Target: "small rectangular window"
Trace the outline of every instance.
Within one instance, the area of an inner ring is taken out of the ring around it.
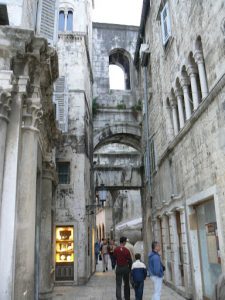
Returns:
[[[171,24],[169,10],[168,1],[163,8],[161,12],[161,23],[162,31],[163,45],[165,46],[167,43],[171,35]]]
[[[58,176],[59,180],[59,184],[69,184],[70,182],[70,163],[68,162],[58,162],[57,165]]]

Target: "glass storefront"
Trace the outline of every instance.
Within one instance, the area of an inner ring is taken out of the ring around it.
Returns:
[[[55,247],[56,251],[55,255],[56,271],[55,279],[58,281],[74,280],[74,230],[73,226],[57,226],[56,229],[56,245]]]
[[[198,232],[200,251],[200,256],[202,272],[203,290],[204,299],[211,299],[212,297],[215,285],[222,271],[221,269],[220,254],[218,235],[217,228],[216,216],[215,212],[214,201],[210,200],[200,205],[196,206],[197,217],[198,227]]]

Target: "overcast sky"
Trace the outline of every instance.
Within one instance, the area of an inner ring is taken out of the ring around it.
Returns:
[[[123,24],[139,26],[140,25],[140,21],[142,5],[143,0],[94,0],[95,6],[95,8],[93,12],[93,20],[97,22],[110,23]]]

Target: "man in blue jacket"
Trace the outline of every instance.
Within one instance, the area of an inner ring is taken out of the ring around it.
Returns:
[[[154,286],[154,291],[153,295],[152,300],[160,300],[161,290],[162,286],[162,282],[164,273],[164,269],[159,253],[160,249],[160,245],[158,242],[154,241],[153,243],[152,241],[152,252],[149,254],[148,259],[148,266],[150,278],[153,282]]]

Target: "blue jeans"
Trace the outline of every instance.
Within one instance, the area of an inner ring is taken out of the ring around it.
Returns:
[[[136,282],[134,283],[135,295],[135,300],[142,300],[143,294],[144,285],[144,281],[140,282]]]

